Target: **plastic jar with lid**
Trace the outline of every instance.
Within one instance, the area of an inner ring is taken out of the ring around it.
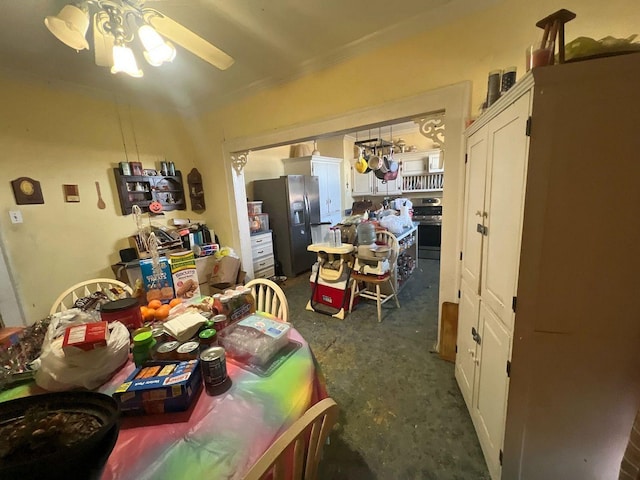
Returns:
[[[156,346],[156,342],[151,331],[144,331],[137,334],[133,337],[133,347],[132,352],[135,365],[139,367],[143,365],[146,360],[151,360],[153,348]]]
[[[103,304],[100,309],[101,320],[111,323],[111,322],[118,321],[125,325],[130,330],[134,330],[143,326],[143,320],[139,304],[137,298],[123,298]]]
[[[375,230],[373,223],[369,222],[363,222],[358,225],[357,230],[357,235],[358,245],[369,245],[374,244],[376,239]]]
[[[200,345],[200,351],[203,351],[209,348],[218,344],[217,333],[214,328],[208,328],[200,332],[198,336],[198,340]]]

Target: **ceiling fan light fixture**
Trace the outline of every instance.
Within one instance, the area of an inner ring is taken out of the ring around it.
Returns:
[[[159,66],[166,62],[172,62],[176,55],[176,48],[169,42],[165,42],[163,38],[158,34],[154,28],[146,24],[140,27],[138,31],[138,35],[145,49],[144,56],[148,63],[153,66]]]
[[[85,37],[88,29],[90,20],[87,12],[76,6],[72,5],[65,5],[56,16],[47,16],[44,21],[45,25],[51,33],[63,43],[76,50],[89,49],[89,45]]]
[[[127,74],[135,78],[139,78],[143,76],[143,71],[138,66],[132,50],[128,47],[123,45],[114,45],[113,50],[113,59],[114,63],[111,69],[111,73],[114,74],[122,72]]]

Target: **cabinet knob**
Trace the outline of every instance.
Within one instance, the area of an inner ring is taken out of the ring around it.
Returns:
[[[475,213],[476,216],[481,217],[482,217],[482,212],[479,210],[478,209]]]
[[[468,353],[472,356],[470,357],[474,357],[475,353],[474,349],[470,349],[472,348],[468,349]]]

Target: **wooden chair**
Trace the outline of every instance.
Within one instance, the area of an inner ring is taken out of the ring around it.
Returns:
[[[275,480],[283,480],[287,471],[287,460],[293,464],[289,465],[292,475],[291,480],[316,480],[323,446],[337,419],[339,409],[335,401],[329,397],[322,400],[312,407],[273,443],[245,476],[243,480],[259,480],[265,478],[271,478]],[[271,477],[267,477],[269,473],[273,473]],[[292,449],[292,454],[287,453]]]
[[[376,242],[388,245],[390,247],[389,266],[389,271],[383,275],[374,275],[361,273],[354,271],[351,276],[353,280],[351,288],[351,295],[349,307],[351,313],[355,297],[358,296],[376,301],[377,305],[377,310],[378,322],[381,322],[381,308],[384,303],[392,299],[394,299],[398,309],[400,306],[394,283],[399,247],[397,239],[391,232],[386,231],[376,232]],[[383,293],[382,288],[385,284],[390,293]]]
[[[286,297],[282,289],[274,282],[270,280],[261,278],[257,278],[248,282],[246,286],[250,288],[256,301],[256,310],[271,314],[284,322],[288,322],[289,307]]]
[[[54,302],[50,310],[50,315],[72,308],[75,302],[80,298],[89,296],[96,291],[100,291],[104,288],[111,288],[115,286],[122,287],[130,296],[133,293],[131,287],[120,281],[107,278],[95,278],[78,283],[64,291]]]

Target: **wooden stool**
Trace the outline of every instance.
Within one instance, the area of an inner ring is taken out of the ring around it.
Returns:
[[[561,65],[565,60],[565,43],[564,24],[572,20],[576,17],[576,14],[565,9],[561,9],[537,22],[536,26],[544,30],[540,48],[544,48],[548,40],[553,40],[555,44],[555,37],[558,36],[558,61]],[[553,65],[555,56],[551,55],[550,64]]]
[[[377,301],[377,310],[378,322],[381,322],[381,306],[393,297],[398,309],[400,306],[390,273],[387,273],[382,276],[356,273],[352,273],[352,277],[353,281],[351,289],[351,294],[349,308],[351,314],[354,299],[356,295],[365,298]],[[381,284],[388,284],[392,293],[388,294],[381,293]],[[370,290],[368,285],[375,286],[375,290]],[[361,288],[361,283],[365,284]]]

